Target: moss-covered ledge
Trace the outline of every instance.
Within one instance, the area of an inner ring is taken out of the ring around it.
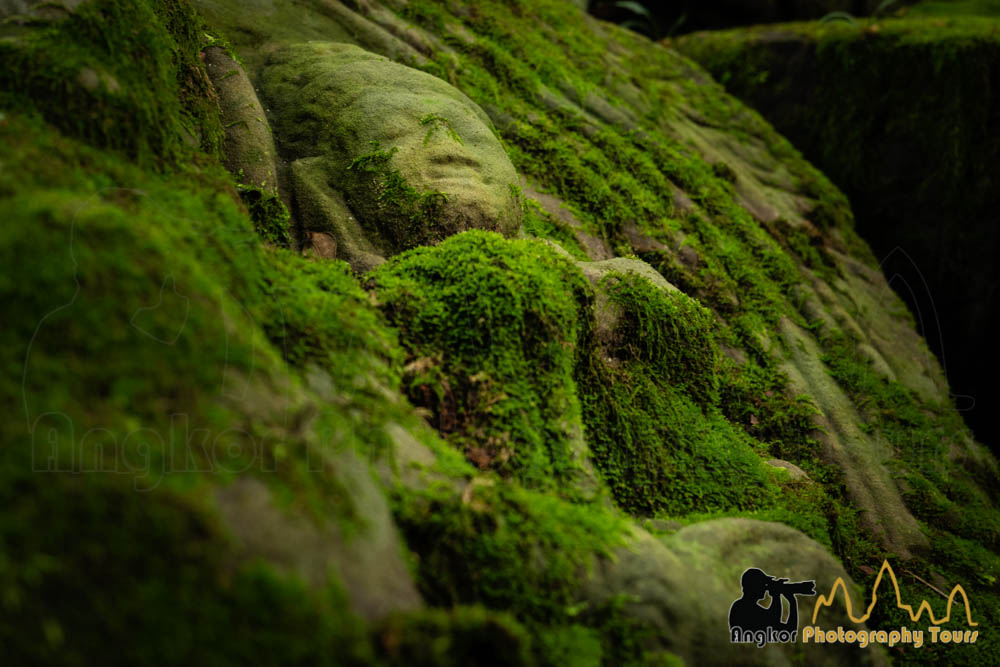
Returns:
[[[860,233],[870,243],[891,285],[907,303],[919,328],[947,372],[954,401],[980,439],[996,446],[998,433],[993,416],[1000,402],[995,383],[982,370],[1000,362],[991,334],[1000,323],[996,285],[1000,277],[994,260],[1000,249],[1000,191],[994,166],[1000,156],[1000,142],[993,130],[1000,115],[1000,37],[995,20],[963,16],[964,12],[989,13],[958,3],[922,3],[905,14],[927,17],[851,23],[789,24],[727,32],[690,34],[675,43],[682,52],[698,61],[731,91],[763,114],[846,192],[852,203]]]

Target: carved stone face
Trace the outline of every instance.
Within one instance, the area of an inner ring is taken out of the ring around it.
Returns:
[[[521,219],[520,202],[516,194],[517,176],[485,113],[459,90],[434,76],[393,62],[348,44],[306,43],[277,52],[263,75],[264,92],[277,117],[275,124],[280,145],[295,158],[326,156],[333,186],[341,188],[365,231],[380,235],[383,248],[390,253],[421,244],[436,242],[451,234],[474,228],[496,230],[509,237],[517,233]],[[410,189],[410,202],[402,213],[393,207],[401,194],[385,184],[388,172],[396,172]],[[444,198],[426,197],[430,193],[443,193]]]

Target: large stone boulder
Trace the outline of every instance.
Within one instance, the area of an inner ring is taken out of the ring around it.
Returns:
[[[272,54],[261,75],[263,93],[271,110],[283,157],[293,162],[295,190],[306,230],[331,232],[341,246],[365,243],[350,237],[337,214],[328,214],[329,204],[316,206],[317,189],[301,182],[326,183],[341,194],[365,236],[380,256],[386,256],[417,246],[436,242],[466,229],[487,229],[513,237],[519,230],[521,218],[518,178],[485,113],[459,90],[437,78],[349,44],[312,42],[285,48]],[[322,158],[308,163],[308,169],[298,160]]]
[[[838,578],[844,580],[854,595],[856,588],[840,563],[821,545],[790,528],[780,524],[743,519],[719,519],[693,524],[661,539],[635,528],[627,544],[616,552],[614,558],[599,560],[584,588],[588,599],[598,604],[614,596],[624,596],[626,614],[654,630],[648,641],[657,649],[670,651],[691,664],[788,665],[803,661],[818,665],[888,665],[884,652],[876,647],[861,650],[857,646],[771,643],[764,647],[730,642],[729,607],[741,596],[740,577],[747,568],[759,568],[771,576],[798,581],[814,580],[817,593],[829,592]],[[843,608],[823,607],[815,621],[819,627],[864,629],[864,625],[851,622]],[[812,624],[813,597],[800,597],[798,607],[799,629]]]

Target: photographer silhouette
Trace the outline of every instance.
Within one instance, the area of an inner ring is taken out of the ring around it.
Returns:
[[[815,595],[815,581],[807,581],[788,583],[788,579],[777,579],[756,568],[749,568],[743,574],[741,580],[743,596],[732,603],[729,615],[730,630],[737,628],[745,632],[764,631],[796,633],[798,625],[797,595]],[[784,597],[788,601],[789,611],[787,621],[782,621],[783,612],[780,597]],[[769,607],[762,607],[757,602],[763,598],[765,593],[770,593],[771,603]]]

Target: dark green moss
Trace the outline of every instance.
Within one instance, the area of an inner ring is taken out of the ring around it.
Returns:
[[[953,392],[977,403],[963,415],[982,441],[993,442],[997,433],[993,416],[1000,394],[980,369],[997,364],[997,353],[988,332],[994,330],[998,317],[994,295],[998,275],[994,260],[1000,239],[995,222],[1000,203],[998,178],[987,166],[997,161],[1000,145],[991,129],[1000,111],[1000,40],[995,21],[961,16],[976,3],[921,3],[900,19],[861,22],[857,25],[798,24],[692,36],[679,41],[680,48],[725,83],[729,90],[757,108],[839,185],[852,200],[859,233],[868,241],[884,272],[917,319],[917,325],[946,370]],[[788,245],[823,276],[824,257],[816,257],[802,240],[789,235]],[[910,19],[926,5],[928,15],[940,12],[949,18]],[[823,207],[811,221],[821,228],[830,211]],[[761,70],[771,73],[765,86],[755,82]]]
[[[440,216],[447,201],[447,195],[438,191],[419,192],[409,184],[398,170],[390,166],[389,162],[397,149],[383,150],[376,140],[372,146],[372,152],[354,158],[347,168],[347,173],[354,181],[346,191],[348,199],[355,211],[366,219],[374,221],[384,239],[391,244],[392,249],[398,252],[421,244],[427,241],[435,219]],[[354,196],[360,190],[366,194]]]
[[[192,8],[183,0],[164,2],[99,0],[83,4],[61,21],[0,42],[0,57],[7,63],[0,74],[0,100],[4,107],[25,111],[35,109],[61,130],[96,146],[114,149],[145,164],[172,164],[183,156],[189,158],[199,149],[217,157],[223,135],[210,85],[199,59],[199,22]]]
[[[511,612],[531,632],[533,657],[540,665],[569,665],[580,666],[640,664],[644,654],[641,639],[648,630],[622,613],[622,599],[592,608],[581,600],[581,583],[596,556],[608,554],[623,541],[625,523],[604,507],[574,505],[553,497],[479,477],[461,494],[445,486],[415,492],[399,490],[394,503],[396,518],[409,544],[419,555],[418,582],[427,602],[439,606],[478,604]]]
[[[0,523],[0,580],[4,621],[0,626],[0,640],[6,659],[18,665],[90,665],[98,655],[106,665],[185,665],[194,661],[212,665],[268,664],[369,665],[373,654],[363,624],[349,613],[346,600],[334,590],[309,592],[301,582],[283,577],[266,567],[234,567],[226,555],[228,544],[206,510],[188,498],[162,489],[138,493],[127,476],[96,472],[85,475],[31,471],[24,443],[10,442],[0,455],[0,497],[6,509]]]
[[[499,667],[527,667],[536,664],[531,653],[531,635],[509,614],[493,612],[481,607],[458,606],[449,610],[433,609],[414,614],[391,616],[376,629],[380,652],[388,664],[403,667],[463,667],[467,665],[483,665]]]
[[[8,150],[0,177],[0,214],[8,223],[0,232],[0,256],[9,276],[31,276],[31,280],[0,281],[9,323],[2,331],[0,403],[13,418],[0,423],[0,494],[6,509],[0,523],[0,597],[4,616],[0,636],[6,657],[18,664],[89,664],[113,644],[112,664],[189,664],[196,656],[209,663],[368,664],[373,658],[365,627],[352,617],[335,587],[313,591],[263,565],[248,569],[235,558],[232,543],[212,517],[211,489],[238,474],[259,474],[281,501],[303,505],[325,520],[351,527],[353,504],[334,474],[317,474],[308,449],[340,443],[372,453],[383,448],[385,422],[412,424],[414,418],[397,402],[388,401],[379,381],[395,387],[393,338],[344,264],[309,262],[285,250],[265,249],[233,195],[222,167],[161,176],[141,171],[116,153],[92,149],[64,136],[39,119],[10,114],[0,124],[0,140]],[[321,369],[339,400],[305,414],[284,414],[297,375]],[[244,434],[236,449],[211,447],[218,433]],[[307,419],[326,439],[311,443],[295,423]]]
[[[288,247],[291,243],[290,215],[284,204],[277,195],[254,186],[238,185],[237,189],[241,199],[247,208],[255,229],[259,236],[265,241],[281,247]]]
[[[949,449],[969,437],[959,416],[952,412],[950,406],[935,405],[921,400],[912,392],[897,383],[878,376],[871,367],[870,361],[858,353],[851,340],[843,336],[829,336],[824,341],[827,352],[824,358],[833,375],[847,390],[863,414],[867,428],[879,432],[897,450],[900,461],[898,466],[906,477],[908,490],[904,495],[908,505],[917,517],[940,529],[967,539],[977,540],[985,547],[996,550],[1000,545],[1000,511],[981,489],[990,487],[992,471],[978,466],[975,461],[949,462]]]

